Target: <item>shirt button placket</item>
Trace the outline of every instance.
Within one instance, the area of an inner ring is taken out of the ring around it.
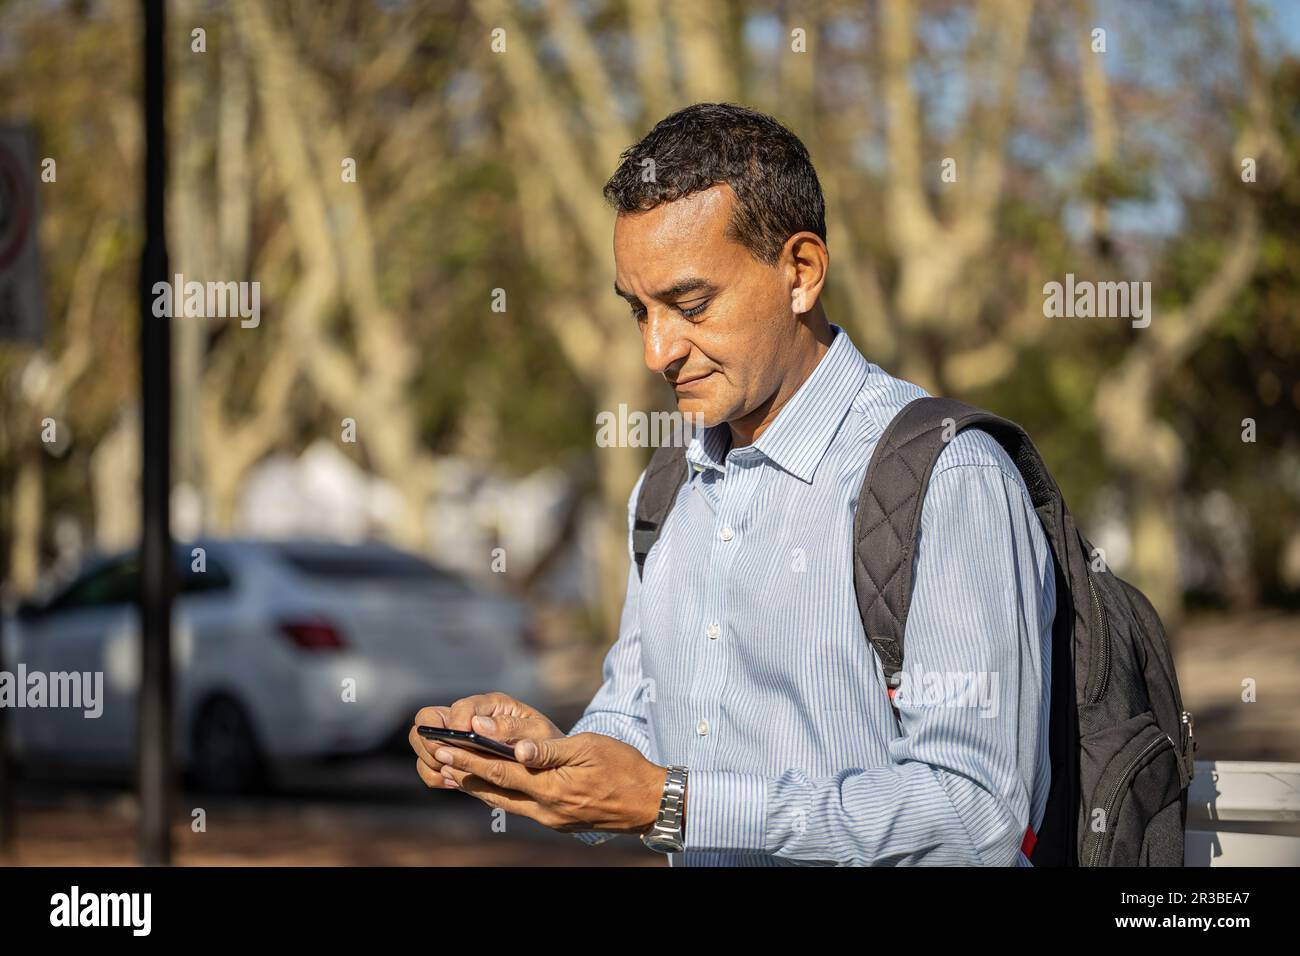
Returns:
[[[728,582],[736,556],[736,532],[730,519],[731,501],[744,496],[743,482],[746,474],[733,460],[726,469],[724,479],[719,486],[720,496],[711,565],[714,570],[710,577],[705,634],[709,642],[703,656],[704,670],[700,683],[702,707],[696,729],[695,743],[704,744],[711,739],[719,718],[718,705],[726,679],[727,648],[718,640],[722,635],[727,608]]]

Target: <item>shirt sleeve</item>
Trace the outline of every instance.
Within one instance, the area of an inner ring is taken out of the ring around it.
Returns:
[[[635,504],[644,476],[644,471],[632,490],[628,504],[628,551],[630,563],[625,600],[623,607],[618,638],[606,654],[603,665],[603,684],[567,736],[588,732],[600,733],[622,741],[634,747],[650,760],[654,760],[645,704],[646,682],[641,670],[639,608],[640,580],[633,556],[632,533],[635,517]],[[617,835],[609,832],[586,831],[572,834],[589,845],[603,843]]]
[[[889,743],[889,765],[844,770],[818,779],[794,767],[775,777],[725,771],[691,772],[688,778],[685,845],[686,849],[763,853],[806,864],[877,865],[1018,865],[1037,767],[1046,754],[1044,633],[1049,634],[1055,604],[1052,558],[1043,530],[1009,458],[1004,465],[963,463],[934,471],[922,510],[922,530],[915,556],[913,594],[905,635],[904,683],[895,696],[903,731]]]

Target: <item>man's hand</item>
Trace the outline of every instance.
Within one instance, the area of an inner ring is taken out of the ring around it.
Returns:
[[[502,742],[512,743],[522,739],[541,740],[565,737],[558,727],[538,710],[503,693],[493,692],[463,698],[448,706],[440,705],[423,708],[416,714],[408,739],[417,757],[417,773],[429,788],[459,789],[448,784],[452,778],[444,772],[444,762],[435,755],[440,751],[470,752],[445,742],[426,739],[418,734],[417,728],[422,725],[474,731]]]
[[[603,831],[629,834],[646,833],[656,819],[668,770],[649,761],[635,748],[604,734],[584,733],[575,735],[523,740],[515,748],[521,763],[451,747],[442,758],[442,774],[450,778],[450,782],[492,806],[526,816],[561,832]]]

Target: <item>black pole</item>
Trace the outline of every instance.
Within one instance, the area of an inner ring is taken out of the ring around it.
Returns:
[[[164,194],[166,167],[164,108],[164,47],[165,17],[163,0],[142,0],[145,20],[144,67],[144,114],[146,138],[145,187],[146,237],[141,266],[140,311],[140,360],[142,424],[142,493],[139,603],[142,663],[138,703],[138,782],[140,806],[139,859],[143,865],[167,865],[171,859],[170,829],[172,788],[171,713],[171,611],[174,561],[169,522],[171,428],[170,316],[153,316],[154,283],[168,281],[169,268],[165,241]]]

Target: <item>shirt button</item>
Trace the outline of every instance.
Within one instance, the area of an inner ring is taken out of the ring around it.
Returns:
[[[729,526],[721,529],[719,537],[724,541],[730,541],[735,536],[733,531]]]
[[[709,730],[708,724],[706,720],[701,720],[697,726],[697,734],[701,736],[705,736],[708,734]]]
[[[719,625],[715,623],[711,623],[706,630],[707,636],[711,639],[717,639],[720,634],[720,629]]]

